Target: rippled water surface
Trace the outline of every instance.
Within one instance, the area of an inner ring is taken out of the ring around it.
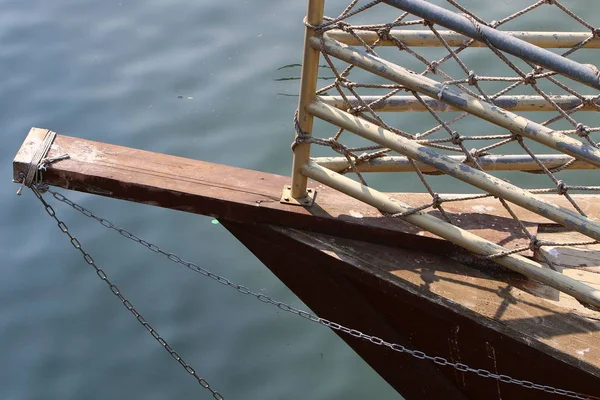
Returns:
[[[29,191],[19,198],[14,193],[11,161],[31,125],[50,129],[61,134],[287,175],[291,167],[292,116],[296,106],[297,81],[276,80],[300,74],[297,69],[277,70],[281,66],[300,62],[305,0],[206,1],[202,0],[0,0],[0,114],[2,142],[0,149],[0,209],[2,225],[0,232],[0,399],[169,399],[210,398],[122,307],[68,243]],[[324,328],[245,297],[140,248],[61,205],[56,210],[96,260],[146,318],[194,368],[228,399],[331,399],[400,398],[397,394],[335,335]],[[300,301],[223,228],[209,218],[70,192],[68,197],[154,243],[240,283],[301,308]],[[516,0],[495,4],[498,11]]]

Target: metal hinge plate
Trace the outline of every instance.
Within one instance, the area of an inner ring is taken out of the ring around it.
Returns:
[[[298,198],[293,198],[291,194],[291,185],[286,185],[283,189],[282,195],[279,203],[288,204],[309,207],[313,205],[316,194],[316,190],[311,188],[307,188],[307,193],[304,197]]]

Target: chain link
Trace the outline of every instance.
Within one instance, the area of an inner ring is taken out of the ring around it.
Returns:
[[[78,239],[71,234],[66,224],[58,218],[54,209],[51,205],[46,202],[41,193],[46,187],[41,188],[35,185],[31,188],[36,197],[40,200],[49,216],[53,218],[62,232],[67,235],[72,246],[80,252],[87,264],[93,267],[99,278],[107,284],[111,292],[121,301],[125,308],[135,316],[137,320],[166,351],[184,368],[186,372],[193,376],[201,386],[211,392],[214,399],[221,400],[225,399],[220,393],[213,389],[205,379],[199,376],[193,368],[188,364],[184,360],[148,322],[137,310],[112,281],[108,277],[104,270],[97,266],[91,255],[84,250]],[[62,201],[71,205],[76,209],[85,215],[91,217],[92,213],[77,205],[71,201]],[[58,199],[61,195],[66,200],[64,196],[52,191],[53,196]]]
[[[187,261],[173,253],[164,250],[155,244],[145,241],[134,234],[93,213],[85,208],[75,203],[63,195],[44,186],[43,190],[48,192],[57,200],[68,205],[87,217],[96,221],[105,227],[114,230],[124,237],[133,241],[155,252],[163,255],[170,261],[183,265],[191,270],[214,280],[223,285],[231,287],[242,294],[252,296],[262,302],[276,306],[282,310],[335,330],[372,343],[379,346],[383,346],[399,353],[405,353],[417,359],[431,361],[438,365],[450,367],[462,372],[469,372],[484,378],[490,378],[504,383],[511,384],[577,399],[586,400],[599,400],[600,398],[554,387],[517,379],[507,375],[493,373],[484,369],[476,369],[462,363],[453,362],[442,357],[429,355],[421,351],[407,348],[400,344],[388,342],[383,339],[317,316],[309,312],[294,307],[263,294],[252,291],[246,286],[237,284],[226,278],[205,269],[192,262]],[[183,366],[186,371],[195,377],[202,386],[210,391],[215,399],[224,399],[219,393],[213,390],[205,380],[197,375],[195,371],[171,348],[121,294],[115,285],[110,282],[102,269],[98,268],[89,254],[82,250],[80,243],[69,232],[65,224],[57,218],[54,210],[43,198],[37,188],[31,187],[34,193],[42,203],[49,215],[56,220],[61,231],[68,235],[73,246],[82,253],[85,260],[96,269],[98,276],[107,283],[112,292],[122,301],[125,306],[165,349]]]

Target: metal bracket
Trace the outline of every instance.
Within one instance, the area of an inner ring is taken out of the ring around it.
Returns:
[[[307,188],[306,195],[300,198],[296,198],[292,197],[291,192],[291,185],[286,185],[283,189],[282,195],[279,203],[288,204],[309,207],[313,205],[316,194],[316,190],[311,188]]]

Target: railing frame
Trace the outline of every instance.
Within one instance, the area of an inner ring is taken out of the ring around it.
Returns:
[[[454,158],[437,153],[431,148],[397,135],[390,131],[340,109],[339,99],[316,96],[319,60],[321,51],[332,57],[339,59],[429,97],[450,108],[442,111],[462,110],[510,131],[548,146],[576,159],[571,168],[591,169],[600,167],[600,149],[585,144],[578,140],[517,115],[453,87],[449,87],[428,77],[417,75],[400,66],[334,40],[335,35],[346,37],[340,33],[319,35],[315,28],[323,21],[324,0],[308,0],[300,96],[297,117],[297,134],[312,136],[314,116],[326,121],[403,155],[403,161],[413,160],[436,171],[440,171],[594,239],[600,241],[600,223],[540,198],[529,192],[470,166]],[[348,164],[340,164],[341,159],[310,159],[310,143],[299,141],[294,148],[291,194],[296,204],[307,204],[307,178],[313,179],[362,201],[386,213],[409,213],[401,218],[482,256],[491,256],[492,260],[513,270],[569,294],[586,303],[600,308],[600,291],[557,272],[543,267],[540,263],[515,254],[497,255],[508,252],[505,248],[423,212],[412,213],[410,207],[393,200],[389,196],[324,167],[319,163],[347,168]],[[422,0],[383,0],[389,4],[403,9],[477,40],[491,42],[496,47],[565,75],[594,88],[600,88],[597,76],[593,81],[590,67],[558,56],[517,38],[518,32],[511,35],[483,26],[476,30],[468,20],[444,10],[442,16],[435,15],[438,10]],[[522,104],[542,110],[549,109],[540,105],[540,99],[519,98]],[[567,162],[571,159],[563,155],[546,155],[544,163]],[[397,170],[388,166],[394,162],[391,156],[381,169]],[[532,161],[513,156],[516,162],[527,163],[532,167]],[[541,44],[551,45],[553,41],[539,40]],[[541,39],[526,34],[529,39]]]

